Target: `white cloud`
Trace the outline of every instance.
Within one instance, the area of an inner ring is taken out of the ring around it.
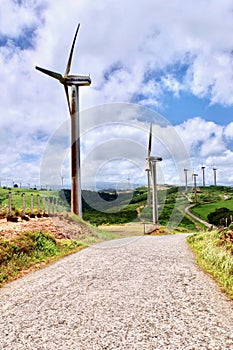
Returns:
[[[22,33],[25,28],[33,26],[40,23],[38,21],[40,14],[41,9],[45,6],[47,1],[39,0],[35,1],[27,0],[19,1],[5,0],[1,0],[0,23],[0,31],[1,35],[8,36],[9,40],[11,38],[19,37]]]
[[[213,184],[213,167],[217,167],[217,184],[225,184],[232,185],[233,177],[231,176],[233,163],[233,152],[228,147],[228,142],[232,137],[232,123],[230,123],[224,127],[218,124],[212,122],[206,121],[200,117],[196,117],[176,126],[175,128],[184,142],[190,154],[190,159],[192,166],[189,170],[190,179],[189,180],[192,184],[191,174],[194,172],[199,174],[198,183],[202,184],[202,172],[201,168],[204,164],[205,168],[206,177],[206,183],[209,185]]]
[[[1,97],[0,112],[0,140],[2,152],[0,160],[1,169],[0,177],[12,177],[13,169],[17,169],[17,174],[26,179],[39,178],[39,168],[38,164],[50,136],[54,134],[61,123],[67,119],[68,113],[63,87],[56,81],[36,71],[34,67],[37,65],[63,73],[65,69],[72,40],[77,23],[81,22],[71,73],[91,74],[92,83],[90,87],[80,89],[80,97],[81,109],[88,109],[93,106],[114,102],[138,102],[145,106],[161,107],[164,95],[168,92],[179,98],[181,92],[186,91],[200,97],[208,97],[210,104],[217,103],[228,105],[233,105],[233,63],[232,56],[233,38],[230,34],[233,30],[232,11],[233,7],[232,0],[190,1],[173,0],[169,3],[159,0],[147,0],[143,2],[136,0],[127,0],[123,2],[106,0],[100,1],[80,0],[55,1],[51,0],[25,1],[2,0],[0,4],[0,93]],[[192,118],[175,128],[197,164],[215,161],[220,164],[220,156],[227,160],[230,167],[229,151],[231,155],[229,140],[233,134],[231,122],[226,127],[200,118]],[[95,148],[102,139],[107,139],[107,129],[103,128],[101,132],[95,130],[83,147]],[[133,113],[125,110],[118,114],[117,122],[133,122],[141,126],[146,117],[137,121]],[[97,113],[81,123],[85,130],[94,126],[101,113],[100,108]],[[161,149],[167,162],[169,154],[168,149],[178,149],[171,137]],[[124,137],[134,138],[147,145],[147,138],[138,131],[132,134],[129,128]],[[111,114],[106,114],[102,123],[115,121]],[[112,128],[114,138],[120,131]],[[166,136],[164,129],[160,133]]]
[[[224,136],[228,139],[233,139],[233,122],[229,123],[224,129]]]
[[[176,129],[182,139],[189,150],[190,154],[196,154],[198,148],[201,157],[205,157],[212,154],[218,154],[227,149],[225,143],[224,145],[223,134],[224,128],[220,125],[218,125],[213,122],[206,121],[200,117],[196,117],[186,121],[180,125],[177,126]]]

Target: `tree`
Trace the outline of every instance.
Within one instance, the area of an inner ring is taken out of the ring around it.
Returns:
[[[225,225],[225,221],[227,218],[227,223],[230,224],[231,222],[231,216],[233,216],[233,211],[231,211],[227,208],[223,207],[222,208],[218,208],[213,212],[209,213],[207,217],[208,218],[208,222],[216,226],[223,224]]]

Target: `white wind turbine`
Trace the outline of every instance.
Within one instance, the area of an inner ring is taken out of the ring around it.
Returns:
[[[67,65],[66,70],[64,75],[51,71],[36,66],[35,68],[40,71],[58,80],[64,87],[69,110],[71,118],[71,172],[72,180],[71,203],[71,208],[72,212],[82,217],[82,207],[81,184],[80,155],[80,138],[79,115],[79,86],[89,86],[91,82],[90,76],[76,75],[69,75],[70,71],[75,44],[80,25],[79,23],[73,40],[73,41]],[[71,87],[71,103],[70,100],[69,91],[68,87]]]
[[[149,140],[148,149],[148,156],[146,160],[147,160],[148,165],[146,170],[148,174],[148,194],[149,196],[149,191],[150,186],[149,184],[150,178],[150,174],[151,172],[152,184],[152,192],[153,206],[152,204],[153,212],[153,223],[158,226],[158,205],[157,186],[157,180],[156,163],[162,161],[162,157],[151,156],[152,138],[152,125],[151,123],[150,130]]]

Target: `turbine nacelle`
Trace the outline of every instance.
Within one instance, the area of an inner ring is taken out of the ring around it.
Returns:
[[[89,86],[91,84],[91,80],[90,76],[74,75],[70,75],[66,77],[64,75],[65,84],[69,86],[75,85],[82,86]]]
[[[151,156],[148,158],[149,162],[153,162],[151,163],[155,162],[162,161],[162,157]]]

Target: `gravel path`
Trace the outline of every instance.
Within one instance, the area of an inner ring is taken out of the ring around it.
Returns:
[[[189,210],[197,204],[193,204],[185,208],[185,210],[184,210],[187,215],[191,217],[197,221],[198,221],[210,229],[211,229],[215,226],[212,224],[211,224],[195,215]]]
[[[0,348],[10,350],[32,349],[37,350],[73,350],[134,349],[141,350],[145,349],[220,350],[233,349],[233,306],[219,290],[215,283],[196,266],[193,255],[188,249],[185,235],[173,235],[175,236],[141,237],[133,237],[108,242],[96,245],[65,258],[54,264],[7,285],[0,290]]]

